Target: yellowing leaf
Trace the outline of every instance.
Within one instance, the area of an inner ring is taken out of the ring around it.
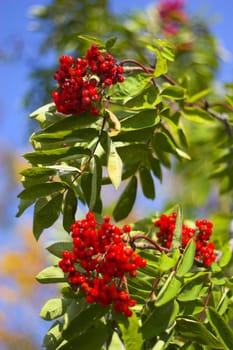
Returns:
[[[110,144],[108,158],[107,167],[109,178],[110,178],[113,185],[116,189],[120,186],[122,175],[122,161],[112,141],[110,139]]]

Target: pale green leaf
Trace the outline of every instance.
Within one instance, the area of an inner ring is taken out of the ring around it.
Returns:
[[[134,314],[123,323],[120,323],[120,327],[122,334],[122,338],[124,342],[125,348],[127,350],[141,350],[143,342],[143,339],[142,334],[140,330],[138,318],[137,319],[136,313],[132,313]]]
[[[168,277],[158,294],[156,298],[155,305],[156,306],[158,307],[163,305],[169,302],[177,297],[181,288],[182,284],[180,280],[175,276],[175,272],[172,272]]]
[[[179,277],[183,277],[192,267],[194,262],[196,249],[196,245],[193,239],[191,239],[188,243],[184,251],[180,261],[177,268],[176,272],[176,276]]]
[[[40,312],[40,317],[46,320],[50,321],[55,319],[63,315],[66,311],[67,307],[69,304],[69,302],[65,299],[58,298],[54,298],[47,301],[42,308]]]
[[[44,269],[38,274],[37,273],[36,280],[39,282],[43,284],[53,283],[57,283],[66,282],[66,278],[63,271],[62,271],[60,267],[56,266],[51,266]]]

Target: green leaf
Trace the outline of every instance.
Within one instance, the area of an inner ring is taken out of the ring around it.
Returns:
[[[92,178],[93,175],[90,173],[84,173],[81,178],[81,186],[85,199],[85,200],[89,207],[89,205],[91,196],[91,192]]]
[[[218,340],[207,328],[204,324],[195,320],[187,318],[183,319],[179,319],[176,321],[177,323],[176,327],[178,334],[188,340],[189,340],[205,345],[207,345],[209,349],[222,349],[222,345],[221,344]]]
[[[61,343],[62,339],[62,328],[63,326],[61,322],[57,321],[50,327],[43,340],[43,344],[42,346],[46,348],[48,350],[52,350],[56,349],[59,344]]]
[[[188,316],[193,315],[191,316],[200,315],[203,310],[203,303],[198,300],[199,299],[191,300],[192,299],[183,302],[180,300],[180,296],[179,295],[177,299],[178,299],[180,307],[180,311],[179,315],[182,316]],[[187,298],[188,300],[188,296],[187,294]]]
[[[41,125],[45,125],[53,122],[57,119],[57,115],[55,114],[56,110],[55,104],[53,103],[49,103],[39,108],[30,114],[29,117],[37,120]],[[61,115],[60,118],[62,118]]]
[[[180,247],[182,244],[182,230],[183,220],[182,209],[180,205],[179,204],[177,208],[177,212],[176,223],[175,228],[172,241],[172,249],[176,249]]]
[[[161,92],[160,95],[169,99],[175,100],[179,100],[184,99],[184,95],[185,91],[184,88],[183,88],[179,86],[167,86],[169,87],[165,87]]]
[[[160,121],[160,118],[156,111],[152,109],[146,110],[146,109],[138,113],[136,113],[128,117],[121,121],[121,130],[124,131],[140,130],[143,129],[157,125]]]
[[[111,89],[113,96],[114,99],[128,99],[129,96],[134,96],[139,94],[147,87],[150,82],[151,78],[148,74],[140,72],[141,73],[136,73],[127,77],[123,83],[115,84],[117,85],[111,88]]]
[[[63,337],[68,340],[71,340],[77,336],[87,331],[94,323],[108,312],[108,308],[104,308],[104,307],[98,304],[94,304],[88,305],[87,303],[87,307],[69,322],[67,327],[63,332]]]
[[[90,199],[89,206],[90,210],[94,210],[95,207],[96,209],[96,204],[99,198],[100,193],[101,189],[102,173],[102,169],[101,164],[99,158],[95,155],[93,159],[92,160],[92,171],[93,171],[91,179],[91,188],[92,189],[89,188],[89,192],[91,190],[90,197]]]
[[[229,325],[224,320],[223,316],[220,316],[218,312],[212,307],[208,307],[206,311],[206,314],[208,319],[218,338],[224,347],[224,349],[231,350],[233,349],[233,332]]]
[[[137,188],[137,180],[136,176],[133,176],[128,183],[123,192],[118,200],[113,212],[113,216],[116,221],[122,220],[123,219],[128,216],[128,215],[132,209],[133,206],[136,198]]]
[[[152,143],[153,147],[158,155],[159,157],[162,151],[163,152],[168,152],[173,154],[179,158],[181,157],[182,158],[190,160],[190,158],[188,154],[182,150],[177,147],[172,139],[167,133],[163,132],[156,132],[152,140]]]
[[[127,279],[127,281],[130,286],[138,288],[146,291],[149,292],[151,291],[152,285],[154,280],[153,278],[149,278],[145,273],[144,275],[144,268],[142,271],[138,271],[136,277],[131,277],[130,275]]]
[[[201,99],[210,93],[211,93],[212,89],[208,88],[206,89],[205,89],[196,93],[190,97],[188,99],[189,102],[192,103],[193,103]]]
[[[25,169],[20,173],[24,176],[29,177],[40,177],[46,175],[51,176],[56,174],[56,170],[46,167],[32,167],[30,168]]]
[[[106,50],[108,50],[112,48],[115,44],[117,40],[117,37],[113,36],[114,37],[111,37],[107,40],[105,44]]]
[[[222,254],[220,259],[219,260],[219,265],[220,267],[224,267],[228,265],[231,260],[232,256],[232,252],[229,242],[228,242],[223,246],[222,250]]]
[[[131,110],[138,110],[151,109],[151,112],[155,112],[155,107],[161,102],[161,98],[158,94],[158,90],[155,86],[151,85],[148,86],[148,87],[135,97],[128,99],[128,100],[125,104],[126,107]],[[158,118],[155,122],[155,123],[160,122]]]
[[[225,95],[226,100],[230,105],[231,106],[233,107],[233,96],[227,95]]]
[[[114,332],[112,337],[111,342],[109,346],[108,350],[125,350],[125,348],[119,336],[116,332]]]
[[[38,198],[45,197],[57,192],[64,190],[67,186],[65,183],[59,182],[50,182],[41,184],[31,186],[22,191],[18,196],[19,198],[29,200],[35,200]]]
[[[81,129],[81,128],[77,130],[67,129],[69,130],[63,130],[55,132],[54,131],[48,132],[43,132],[45,131],[38,132],[32,135],[31,140],[40,141],[38,142],[46,143],[50,143],[59,141],[63,141],[64,143],[71,142],[85,142],[90,141],[97,136],[98,136],[98,130],[97,130],[93,128],[89,128]]]
[[[66,241],[62,242],[58,242],[54,243],[48,247],[46,248],[49,252],[55,256],[56,256],[60,258],[62,257],[62,252],[65,251],[72,251],[73,245],[74,244],[70,241]]]
[[[202,278],[201,278],[188,282],[190,283],[185,284],[180,293],[178,297],[178,300],[182,302],[192,301],[196,301],[198,298],[204,283]]]
[[[115,147],[113,142],[109,138],[109,148],[107,164],[108,175],[111,180],[112,184],[117,190],[121,183],[122,173],[122,168],[123,166],[122,161]]]
[[[101,350],[103,345],[106,343],[111,334],[108,327],[104,323],[99,321],[100,322],[97,322],[90,328],[83,333],[77,336],[72,340],[67,342],[64,342],[64,345],[60,345],[57,349],[58,350],[74,350],[78,349],[93,350]],[[75,336],[75,331],[74,334]]]
[[[166,73],[168,69],[167,66],[167,59],[163,57],[163,56],[159,50],[156,53],[156,65],[154,73],[155,78],[156,77],[158,77]]]
[[[122,338],[124,342],[125,348],[127,350],[141,350],[143,342],[143,339],[142,334],[140,330],[138,318],[137,319],[136,313],[133,313],[133,314],[130,318],[126,319],[124,323],[120,323],[119,325],[122,333]]]
[[[150,158],[150,162],[151,168],[153,172],[154,176],[156,176],[161,182],[162,180],[162,171],[160,161],[158,159],[153,157],[152,155]]]
[[[75,221],[75,214],[77,209],[77,205],[78,201],[76,196],[72,188],[70,188],[67,192],[65,196],[64,202],[63,213],[63,225],[64,229],[68,232],[70,232],[70,227]]]
[[[167,272],[174,268],[177,263],[177,258],[170,257],[164,252],[162,252],[159,259],[159,271],[163,273],[163,272]]]
[[[16,215],[16,217],[20,217],[28,207],[29,207],[34,203],[34,199],[20,199],[20,201],[18,207],[18,211]]]
[[[182,284],[181,281],[175,276],[175,272],[172,272],[168,277],[158,294],[156,298],[155,305],[156,306],[158,307],[163,305],[169,302],[178,296]]]
[[[215,121],[213,117],[207,112],[199,108],[195,107],[185,107],[182,111],[181,109],[181,114],[186,118],[192,121],[200,123],[212,123]]]
[[[152,311],[143,323],[141,329],[144,338],[146,339],[150,339],[154,337],[159,335],[167,329],[171,327],[177,316],[179,312],[179,306],[177,302],[171,301],[170,302],[163,305],[159,307],[153,307]]]
[[[74,159],[79,159],[84,155],[90,155],[90,152],[91,153],[89,149],[85,149],[82,147],[61,147],[63,148],[58,148],[50,150],[45,150],[37,151],[25,154],[24,157],[33,164],[50,164],[52,165],[58,161]]]
[[[177,268],[176,272],[176,276],[179,277],[183,277],[192,267],[194,262],[196,249],[196,245],[194,240],[192,239],[191,239],[186,246],[180,261]]]
[[[121,159],[122,159],[123,163],[130,164],[130,165],[143,161],[147,158],[148,152],[148,146],[142,143],[138,143],[136,144],[132,144],[124,146],[118,147],[117,146],[117,150]]]
[[[66,278],[63,271],[62,271],[60,267],[56,266],[51,266],[44,269],[38,274],[37,273],[36,280],[39,282],[43,284],[53,283],[57,283],[66,282]]]
[[[33,233],[36,239],[38,240],[43,230],[53,225],[56,220],[58,219],[61,209],[62,202],[63,198],[63,194],[59,194],[54,196],[51,200],[48,200],[44,198],[39,199],[36,203],[35,205],[33,219]]]
[[[75,132],[75,134],[79,132],[79,129],[81,134],[84,132],[85,135],[86,133],[85,129],[87,130],[92,126],[94,127],[91,129],[97,129],[97,122],[95,118],[93,118],[93,115],[89,113],[83,113],[78,115],[72,115],[67,118],[67,115],[65,118],[61,118],[55,122],[51,125],[43,129],[43,133],[47,134],[54,134],[58,132],[59,132],[63,133],[68,131],[72,133]],[[35,134],[33,135],[36,135],[42,133],[40,132]]]
[[[100,39],[94,36],[90,35],[82,34],[83,35],[78,35],[78,38],[88,42],[92,44],[94,43],[98,45],[100,47],[105,47],[104,41],[103,41]]]
[[[141,183],[143,193],[146,198],[153,199],[155,198],[155,188],[153,178],[150,171],[145,167],[140,167],[139,170],[140,181]]]
[[[54,298],[47,301],[42,308],[39,316],[45,320],[50,321],[55,319],[63,315],[66,311],[68,304],[69,306],[69,301],[65,299],[58,298]]]

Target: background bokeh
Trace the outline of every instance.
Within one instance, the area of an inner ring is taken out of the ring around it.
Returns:
[[[38,246],[31,233],[32,218],[30,210],[20,219],[15,218],[18,203],[16,197],[20,189],[19,181],[20,177],[19,172],[26,166],[21,155],[29,148],[28,139],[33,127],[28,121],[27,114],[41,105],[38,97],[30,101],[30,92],[43,89],[43,86],[35,85],[39,80],[33,80],[32,73],[37,69],[54,63],[55,57],[52,47],[48,50],[40,51],[41,45],[49,34],[49,26],[42,27],[40,21],[33,16],[33,12],[41,6],[47,5],[53,2],[48,0],[2,0],[0,4],[1,21],[0,42],[0,73],[1,77],[0,92],[0,232],[0,350],[11,349],[40,349],[43,335],[50,325],[39,318],[40,308],[48,297],[56,295],[56,290],[36,284],[34,276],[47,264],[48,257],[44,248],[53,237],[53,233],[49,234],[46,239],[41,239]],[[216,77],[218,81],[233,81],[233,43],[231,35],[233,31],[232,12],[232,0],[219,1],[205,0],[187,1],[187,12],[205,19],[213,35],[217,38],[220,59],[220,65]],[[108,11],[119,16],[119,25],[121,25],[121,16],[136,10],[144,11],[152,1],[148,0],[112,0],[108,2]],[[169,195],[164,187],[160,186],[157,190],[157,198],[153,203],[144,201],[137,204],[135,215],[140,216],[149,209],[161,210],[164,199]]]

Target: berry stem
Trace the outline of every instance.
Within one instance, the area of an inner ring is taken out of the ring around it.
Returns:
[[[149,248],[151,249],[155,249],[158,250],[162,253],[164,250],[165,249],[160,246],[150,238],[146,236],[142,235],[137,235],[131,238],[131,242],[137,247],[135,248],[143,248],[139,246],[141,245],[137,243],[136,244],[136,240],[141,239],[143,239],[149,242],[150,244]],[[144,247],[147,248],[149,247]]]
[[[154,71],[154,69],[146,67],[144,65],[137,61],[133,59],[125,59],[123,60],[118,64],[122,66],[122,65],[130,63],[134,64],[138,67],[124,67],[124,72],[129,71],[134,71],[138,69],[138,68],[139,66],[141,69],[139,70],[142,70],[149,74],[153,73]]]
[[[212,284],[211,282],[208,290],[208,293],[205,301],[204,306],[199,318],[200,321],[203,322],[205,317],[205,313],[210,299],[213,285]]]

